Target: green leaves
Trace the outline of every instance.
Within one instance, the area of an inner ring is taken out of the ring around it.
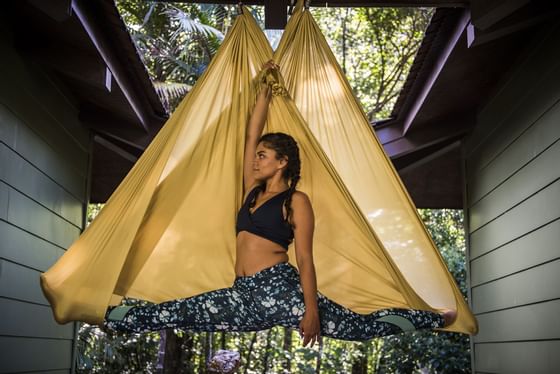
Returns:
[[[197,20],[192,18],[185,12],[175,7],[172,7],[163,11],[162,14],[167,15],[171,23],[176,22],[179,26],[171,36],[170,42],[173,42],[182,32],[202,35],[208,38],[214,37],[223,40],[224,34],[219,30],[208,24],[204,24]],[[209,17],[202,13],[200,18],[210,23]]]
[[[168,89],[156,87],[158,94],[162,94],[161,99],[168,112],[172,112],[175,107],[188,91],[185,91],[186,85],[192,86],[196,80],[204,71],[219,47],[227,30],[232,25],[235,14],[235,6],[200,4],[192,4],[157,2],[150,3],[136,0],[117,0],[117,7],[127,26],[128,30],[153,81],[160,84],[172,83],[176,85]],[[183,84],[182,89],[177,89],[177,84]]]
[[[355,93],[360,100],[371,122],[372,121],[388,118],[405,80],[432,14],[432,9],[422,8],[312,8],[313,14],[343,70],[344,70]]]

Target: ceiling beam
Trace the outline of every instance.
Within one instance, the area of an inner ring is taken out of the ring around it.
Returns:
[[[139,157],[128,152],[114,143],[100,135],[95,135],[94,140],[95,142],[112,151],[124,159],[134,164],[138,159]]]
[[[287,15],[288,1],[284,0],[264,0],[265,12],[265,29],[279,29],[283,30],[285,28],[287,21]]]
[[[376,133],[382,144],[386,152],[391,159],[396,159],[437,144],[444,143],[456,138],[466,135],[474,127],[475,121],[472,111],[464,113],[457,113],[441,118],[433,119],[430,123],[423,126],[416,131],[412,131],[405,135],[402,135],[390,126],[384,128],[376,129]]]
[[[560,9],[543,7],[543,8],[527,6],[526,11],[518,12],[522,14],[514,14],[491,27],[485,30],[481,30],[471,23],[467,29],[467,43],[469,48],[484,44],[495,40],[527,28],[535,26],[559,15]]]
[[[463,10],[461,15],[458,20],[453,31],[449,36],[447,40],[440,50],[441,51],[432,66],[429,74],[419,90],[412,103],[403,115],[402,135],[406,135],[434,84],[463,32],[467,26],[470,19],[470,12],[467,10]]]
[[[72,0],[72,8],[74,12],[108,68],[110,69],[112,76],[117,83],[140,122],[147,132],[150,128],[152,116],[147,106],[142,104],[143,102],[139,92],[135,89],[135,85],[132,81],[127,71],[127,66],[123,66],[117,55],[117,51],[110,47],[111,43],[109,39],[111,36],[107,34],[107,30],[103,29],[100,24],[91,8],[91,2],[84,0]]]
[[[490,1],[486,0],[471,0],[470,8],[471,10],[471,21],[474,26],[479,29],[484,30],[490,27],[514,12],[527,4],[531,0],[494,0]]]
[[[26,38],[16,38],[16,47],[19,52],[46,67],[63,75],[109,93],[111,92],[112,75],[110,71],[101,59],[97,56],[93,55],[74,49],[67,48],[63,45],[39,45]]]
[[[129,149],[131,153],[138,154],[143,152],[157,134],[152,131],[148,132],[144,131],[136,125],[130,123],[124,120],[120,120],[116,118],[109,112],[101,112],[81,111],[79,115],[79,121],[95,133],[99,134],[108,139],[110,138]]]
[[[40,10],[47,15],[52,19],[58,22],[64,21],[70,18],[72,14],[71,0],[29,0],[29,3],[36,8]]]
[[[426,164],[427,164],[445,154],[460,147],[461,143],[460,139],[453,142],[432,153],[413,162],[399,169],[399,173],[406,173],[414,170]]]

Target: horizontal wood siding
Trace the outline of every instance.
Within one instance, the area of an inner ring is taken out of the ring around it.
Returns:
[[[50,81],[44,73],[32,63],[21,58],[13,48],[9,32],[0,26],[0,159],[0,309],[0,373],[32,372],[71,373],[76,324],[59,325],[54,321],[50,307],[39,287],[39,275],[50,267],[79,235],[82,230],[87,187],[89,134],[80,124],[76,107],[55,82]]]
[[[540,373],[544,374],[555,373],[560,365],[560,341],[537,341],[531,342],[493,343],[477,345],[477,360],[481,371],[491,373],[527,373],[536,374]]]
[[[4,357],[9,358],[9,360],[2,360],[2,372],[7,373],[27,372],[54,373],[69,373],[70,369],[60,369],[60,363],[71,362],[72,340],[53,339],[22,337],[4,337],[0,336],[0,351]]]
[[[473,287],[538,265],[554,260],[558,257],[558,234],[560,231],[560,220],[555,220],[497,249],[471,261],[471,284]]]
[[[538,38],[532,52],[517,66],[512,69],[508,79],[496,94],[479,112],[476,128],[465,145],[467,186],[466,208],[468,221],[470,282],[472,308],[479,322],[480,332],[474,339],[474,371],[482,373],[549,373],[560,372],[560,318],[560,201],[560,50],[557,46],[560,35],[560,25],[548,27],[545,37]]]

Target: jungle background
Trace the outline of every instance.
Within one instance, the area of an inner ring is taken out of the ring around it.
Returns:
[[[429,331],[422,331],[375,339],[365,342],[348,342],[326,338],[313,347],[302,347],[298,332],[280,327],[253,333],[219,332],[213,333],[196,333],[170,329],[165,331],[140,334],[106,333],[95,326],[82,323],[79,332],[77,373],[204,373],[208,371],[207,362],[219,348],[239,352],[241,359],[240,373],[470,373],[469,341],[467,335]],[[310,8],[315,18],[369,118],[372,123],[388,118],[434,10],[425,8]],[[166,110],[171,113],[205,70],[237,15],[237,7],[229,5],[167,3],[136,0],[117,0],[117,6]],[[465,243],[462,210],[418,210],[462,292],[466,296]],[[264,11],[262,7],[249,7],[257,20],[264,29]],[[89,205],[88,222],[102,209],[102,205]],[[135,300],[125,300],[126,304],[142,303]]]

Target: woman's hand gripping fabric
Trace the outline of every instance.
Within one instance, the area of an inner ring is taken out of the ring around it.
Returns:
[[[258,76],[257,80],[260,86],[259,91],[266,87],[269,91],[269,95],[276,96],[287,96],[288,94],[284,83],[279,71],[279,66],[272,60],[270,60],[264,64],[261,71]]]

